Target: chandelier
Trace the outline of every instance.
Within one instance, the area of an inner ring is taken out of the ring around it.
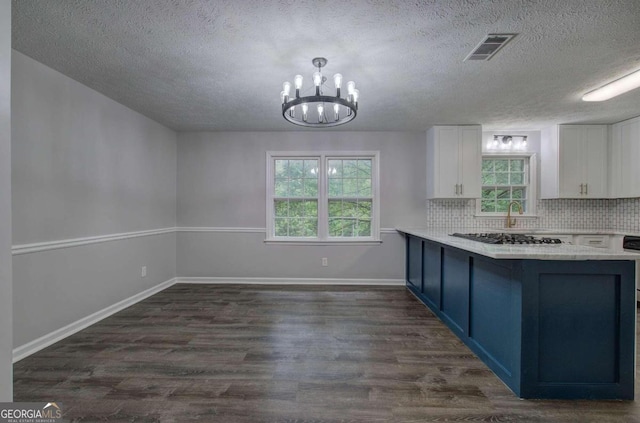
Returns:
[[[290,98],[291,86],[290,82],[284,82],[281,94],[282,114],[286,120],[294,124],[307,127],[331,127],[344,124],[354,119],[357,115],[359,91],[355,87],[355,82],[351,81],[347,82],[347,94],[346,99],[341,97],[342,75],[338,73],[333,76],[334,85],[336,90],[335,96],[323,94],[323,87],[328,79],[322,75],[321,70],[327,63],[327,59],[322,57],[312,59],[312,63],[318,70],[312,74],[315,88],[315,95],[301,97],[300,92],[302,88],[303,79],[302,75],[296,75],[294,79],[295,91],[295,98]]]

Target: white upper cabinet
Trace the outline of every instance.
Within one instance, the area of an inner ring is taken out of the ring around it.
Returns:
[[[541,198],[608,198],[608,130],[607,125],[557,125],[542,132],[541,165]]]
[[[446,198],[479,198],[481,190],[481,125],[470,125],[468,126],[437,126],[430,128],[427,132],[427,199]]]
[[[609,167],[610,186],[611,197],[616,198],[621,198],[640,197],[640,154],[640,117],[628,120],[612,125],[611,136],[612,134]]]

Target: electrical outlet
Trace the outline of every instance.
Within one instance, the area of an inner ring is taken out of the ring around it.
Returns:
[[[147,275],[147,266],[142,266],[141,269],[141,277],[146,277]]]
[[[328,266],[328,258],[324,257],[323,257],[321,262],[322,264],[322,266]]]

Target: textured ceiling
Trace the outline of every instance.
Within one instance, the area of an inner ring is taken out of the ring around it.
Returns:
[[[290,0],[270,1],[248,0],[13,0],[13,48],[135,110],[178,131],[298,130],[281,117],[279,95],[282,83],[300,72],[309,86],[312,72],[311,58],[321,55],[329,59],[324,75],[341,72],[346,80],[355,80],[361,96],[358,118],[339,130],[424,130],[434,124],[482,124],[488,129],[538,129],[553,123],[611,123],[640,115],[640,89],[603,103],[585,103],[580,100],[583,93],[640,68],[640,0],[428,0],[422,1],[366,0]],[[466,56],[488,32],[516,33],[520,34],[488,62],[462,62]]]

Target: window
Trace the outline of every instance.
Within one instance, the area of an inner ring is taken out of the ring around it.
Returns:
[[[378,152],[321,153],[313,152],[267,152],[267,241],[330,242],[348,242],[379,241],[378,207]]]
[[[481,177],[482,181],[481,198],[477,203],[477,212],[481,215],[503,215],[507,213],[509,204],[513,201],[520,203],[525,214],[535,215],[535,163],[534,156],[521,155],[517,156],[495,155],[484,155],[482,159],[482,172]],[[513,211],[517,210],[514,206]]]

